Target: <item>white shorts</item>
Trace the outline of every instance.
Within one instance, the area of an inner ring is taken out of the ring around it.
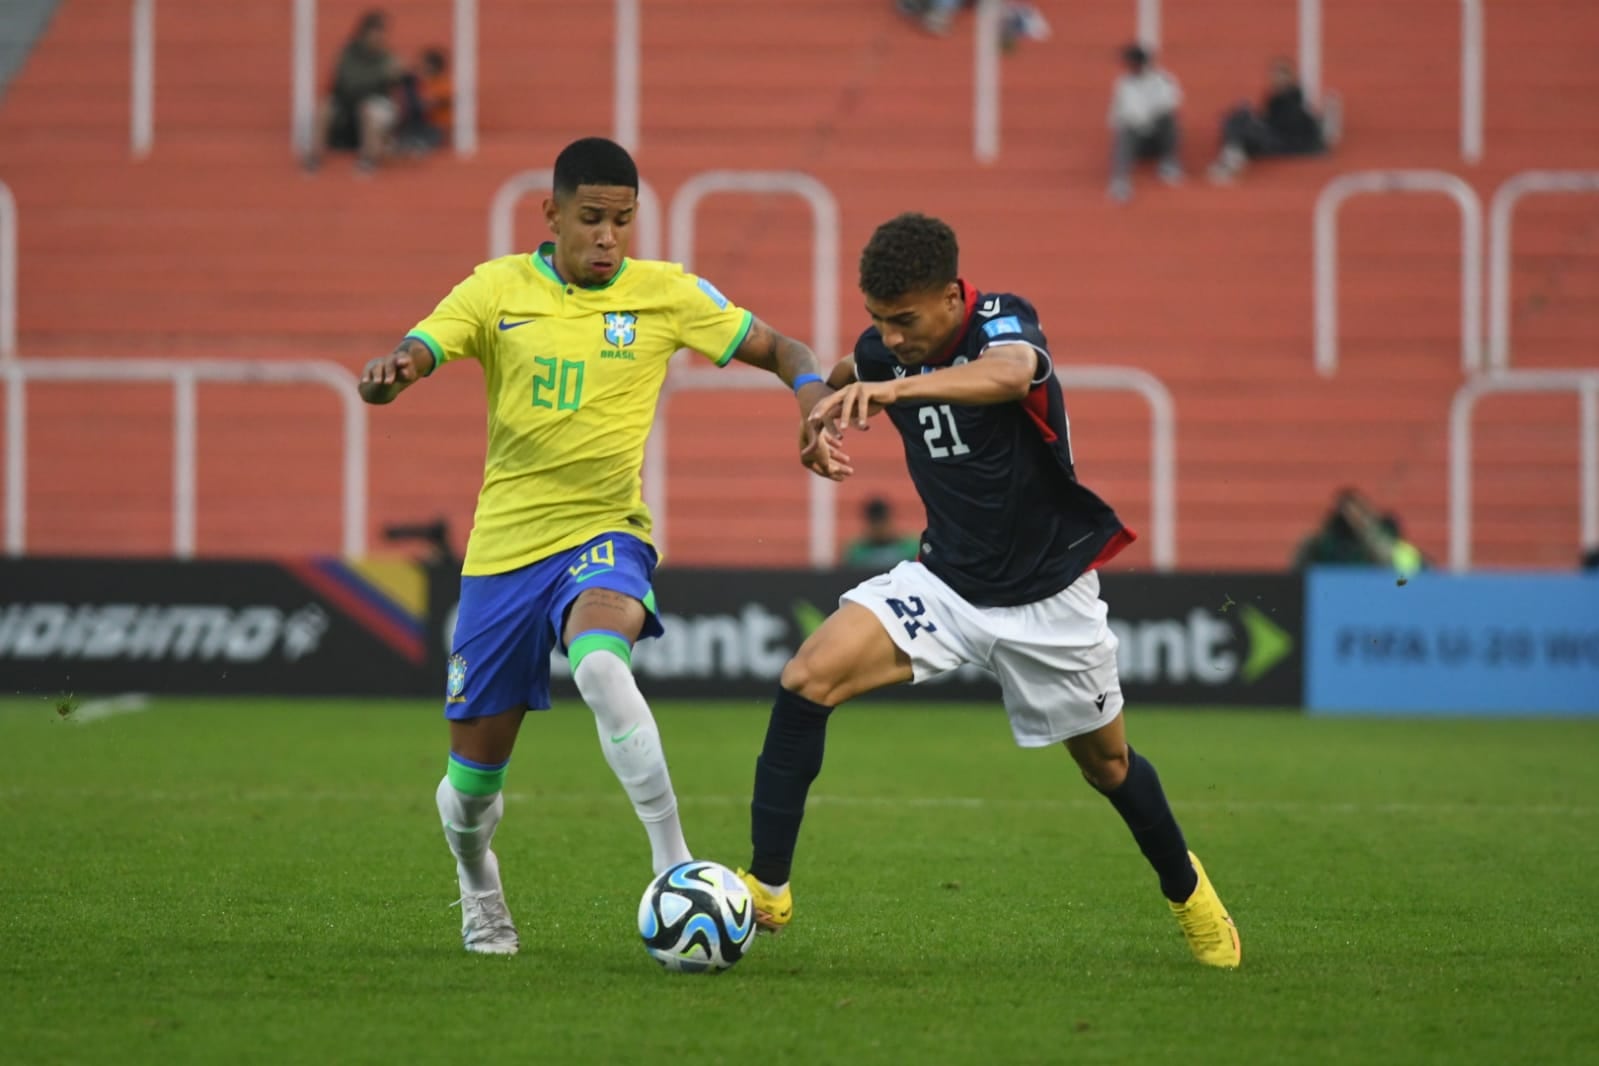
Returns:
[[[892,639],[912,660],[913,684],[925,682],[971,663],[996,675],[1017,745],[1040,748],[1099,728],[1113,720],[1124,707],[1117,669],[1118,640],[1107,624],[1107,607],[1099,598],[1099,576],[1091,570],[1066,589],[1045,600],[1017,606],[981,607],[970,604],[919,562],[902,562],[889,572],[869,580],[841,595],[840,603],[853,602],[872,610]]]

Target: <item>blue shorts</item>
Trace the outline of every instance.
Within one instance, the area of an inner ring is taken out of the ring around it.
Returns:
[[[521,707],[542,711],[550,707],[550,656],[554,648],[566,652],[560,636],[570,605],[588,588],[605,588],[642,601],[647,613],[641,639],[662,635],[650,582],[658,558],[652,546],[628,534],[605,534],[569,550],[503,574],[462,577],[453,644],[447,672],[445,718],[455,720],[490,716]]]

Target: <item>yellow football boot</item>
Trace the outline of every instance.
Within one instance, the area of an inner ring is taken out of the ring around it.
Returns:
[[[1195,890],[1186,902],[1169,904],[1196,959],[1202,964],[1223,968],[1237,968],[1241,960],[1241,941],[1236,927],[1225,908],[1199,859],[1190,851],[1189,856],[1198,879]]]
[[[755,910],[755,919],[759,932],[778,933],[790,922],[792,915],[792,894],[786,885],[780,894],[775,894],[769,890],[753,875],[740,869],[737,873],[749,889]]]

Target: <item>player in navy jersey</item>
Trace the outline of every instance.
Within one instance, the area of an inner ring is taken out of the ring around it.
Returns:
[[[1209,966],[1236,967],[1241,957],[1237,930],[1198,860],[1188,849],[1152,765],[1127,745],[1116,659],[1117,644],[1100,597],[1097,569],[1135,539],[1110,506],[1077,480],[1065,407],[1044,334],[1032,305],[1017,295],[980,292],[959,277],[957,237],[944,222],[910,213],[879,226],[860,257],[860,285],[873,324],[828,377],[834,392],[811,410],[811,464],[843,477],[853,472],[841,442],[846,429],[866,430],[870,417],[884,411],[902,439],[910,474],[928,514],[918,557],[843,594],[838,610],[808,638],[784,670],[756,771],[751,811],[753,856],[747,880],[762,928],[776,932],[792,919],[790,869],[809,787],[821,769],[828,716],[840,703],[890,684],[920,683],[972,663],[997,676],[1015,740],[1026,749],[1063,743],[1086,779],[1119,812],[1153,869],[1195,957]]]

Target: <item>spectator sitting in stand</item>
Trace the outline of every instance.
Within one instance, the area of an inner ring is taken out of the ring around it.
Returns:
[[[1276,59],[1270,66],[1270,86],[1261,112],[1252,112],[1247,104],[1242,104],[1227,115],[1223,121],[1221,152],[1209,172],[1211,180],[1218,183],[1231,182],[1246,168],[1250,160],[1267,157],[1320,154],[1328,147],[1323,120],[1310,111],[1292,64],[1287,59]]]
[[[1138,44],[1125,47],[1121,55],[1128,70],[1116,82],[1108,120],[1112,135],[1112,155],[1110,197],[1119,202],[1126,202],[1132,195],[1131,173],[1136,161],[1143,159],[1159,159],[1159,175],[1168,184],[1179,184],[1183,178],[1179,156],[1180,138],[1177,109],[1181,101],[1181,91],[1175,78],[1156,64],[1151,53]]]
[[[306,169],[315,171],[325,150],[356,150],[358,169],[365,173],[374,170],[390,152],[398,110],[390,94],[404,74],[400,63],[387,47],[388,16],[375,9],[363,15],[336,62],[332,88],[319,113],[313,144],[305,161]]]
[[[437,47],[430,47],[422,52],[416,71],[406,74],[403,80],[402,115],[396,131],[396,140],[402,148],[420,154],[450,143],[453,131],[453,87],[445,51]]]

